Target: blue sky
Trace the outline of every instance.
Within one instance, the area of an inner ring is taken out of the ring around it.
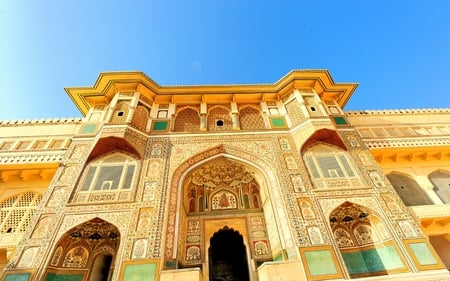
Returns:
[[[186,84],[273,83],[293,69],[328,69],[336,82],[358,82],[359,86],[345,109],[450,108],[450,1],[375,0],[269,1],[214,0],[196,1],[101,1],[83,0],[71,1],[49,0],[34,1],[16,0],[1,0],[0,8],[0,120],[81,116],[64,91],[64,87],[81,86],[92,86],[101,71],[141,70],[161,85]]]

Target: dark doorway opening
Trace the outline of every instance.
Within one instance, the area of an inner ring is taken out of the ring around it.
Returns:
[[[209,256],[209,269],[210,281],[249,281],[249,272],[245,246],[243,242],[243,237],[236,231],[227,227],[225,227],[214,234],[210,241]]]
[[[91,274],[90,281],[107,281],[111,278],[109,278],[111,268],[112,260],[112,255],[106,254],[102,254],[98,256],[97,256],[94,263]]]

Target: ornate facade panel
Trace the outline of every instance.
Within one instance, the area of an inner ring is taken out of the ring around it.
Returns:
[[[274,85],[245,85],[170,87],[161,86],[139,73],[102,74],[96,90],[68,89],[86,119],[21,122],[0,122],[0,128],[35,131],[36,137],[0,137],[0,193],[18,197],[13,190],[34,191],[33,182],[38,182],[41,190],[47,189],[41,198],[42,204],[26,205],[27,199],[2,201],[0,248],[8,244],[8,272],[33,270],[32,280],[44,280],[51,270],[62,272],[82,272],[82,280],[88,280],[98,259],[112,270],[109,275],[112,281],[143,268],[167,279],[201,268],[198,278],[205,280],[220,273],[211,258],[210,248],[217,233],[227,232],[241,240],[250,265],[250,279],[269,280],[280,277],[270,275],[293,264],[309,280],[362,278],[389,273],[389,278],[445,280],[449,277],[434,252],[429,250],[421,226],[434,235],[447,235],[449,217],[446,212],[432,213],[433,204],[447,202],[447,177],[450,111],[372,112],[345,113],[341,110],[356,86],[351,84],[335,84],[326,71],[294,71]],[[406,163],[418,174],[411,177],[432,198],[426,208],[420,200],[408,208],[400,201],[405,189],[411,198],[411,181],[390,182],[383,172],[405,167]],[[109,165],[108,176],[90,169],[102,157],[119,151],[133,154],[133,176],[121,176],[126,169]],[[13,231],[19,231],[23,242],[13,241]],[[43,125],[50,135],[43,137],[40,131]],[[227,267],[222,260],[216,264]]]
[[[247,107],[240,107],[239,110],[239,120],[240,126],[242,130],[263,130],[265,129],[265,125],[264,121],[263,116],[259,109],[255,107],[249,106],[245,106]]]
[[[196,108],[184,106],[178,109],[177,112],[174,123],[174,127],[173,130],[177,132],[196,132],[200,130],[200,116],[197,108]]]

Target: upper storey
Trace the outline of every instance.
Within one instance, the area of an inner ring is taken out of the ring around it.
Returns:
[[[65,88],[68,94],[85,117],[85,122],[101,122],[107,125],[129,125],[143,132],[205,132],[239,130],[256,130],[292,128],[311,118],[327,118],[331,115],[340,115],[334,122],[345,122],[342,109],[358,85],[352,83],[336,84],[326,70],[297,70],[289,73],[274,84],[220,85],[160,86],[141,72],[116,72],[102,73],[93,87],[77,88]]]
[[[275,101],[280,100],[292,93],[294,89],[311,91],[312,89],[322,99],[335,100],[341,108],[345,105],[356,88],[358,84],[350,83],[335,83],[327,70],[295,70],[290,72],[274,84],[219,85],[160,86],[141,72],[109,72],[101,73],[93,87],[78,87],[65,89],[68,94],[82,113],[86,115],[90,109],[98,105],[109,105],[117,93],[140,93],[149,104],[199,104],[203,103],[208,104],[245,103],[258,103],[262,101]]]

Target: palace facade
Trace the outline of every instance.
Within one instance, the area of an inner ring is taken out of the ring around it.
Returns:
[[[335,83],[327,70],[294,70],[273,84],[160,86],[141,72],[117,72],[101,73],[93,87],[67,88],[66,92],[82,113],[83,118],[0,121],[0,280],[15,281],[74,281],[231,280],[250,281],[339,280],[359,278],[363,280],[450,280],[450,109],[430,109],[371,111],[343,111],[344,107],[356,89],[356,83]]]

